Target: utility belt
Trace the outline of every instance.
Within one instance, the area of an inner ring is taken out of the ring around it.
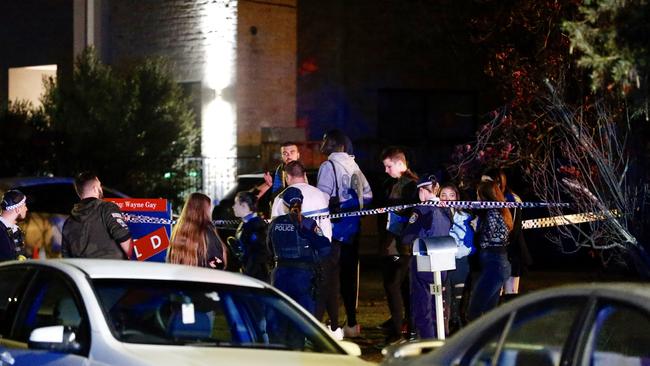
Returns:
[[[302,260],[281,259],[277,259],[279,260],[276,260],[276,267],[287,267],[301,269],[310,270],[314,270],[316,266],[317,265],[313,262],[309,262]]]

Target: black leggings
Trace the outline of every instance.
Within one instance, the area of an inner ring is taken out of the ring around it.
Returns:
[[[349,327],[357,325],[356,313],[358,305],[359,273],[359,238],[357,234],[352,243],[339,243],[341,249],[340,256],[340,290],[346,314],[346,322]]]

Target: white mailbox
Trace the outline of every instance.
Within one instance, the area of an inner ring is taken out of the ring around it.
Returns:
[[[416,258],[417,266],[417,270],[421,272],[429,272],[455,270],[455,255],[457,251],[457,245],[454,239],[450,236],[439,236],[441,237],[419,238],[413,242],[413,254]]]

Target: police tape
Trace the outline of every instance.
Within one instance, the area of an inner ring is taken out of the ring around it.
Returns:
[[[573,214],[564,215],[549,217],[525,220],[522,221],[522,229],[530,229],[554,227],[568,225],[584,223],[605,220],[611,217],[619,217],[620,213],[616,210],[610,210],[612,211],[600,212],[593,212]]]
[[[361,210],[329,214],[322,214],[308,215],[306,216],[315,219],[333,219],[374,215],[405,210],[419,206],[427,206],[477,210],[475,209],[482,209],[509,208],[540,208],[563,207],[569,207],[568,203],[528,202],[511,202],[489,201],[428,201],[419,203],[393,206]],[[124,213],[125,221],[132,223],[155,224],[167,225],[176,223],[173,220],[142,215],[128,214]],[[242,220],[214,220],[213,222],[217,227],[224,228],[237,227]]]

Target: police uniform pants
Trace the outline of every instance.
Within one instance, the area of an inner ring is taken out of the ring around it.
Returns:
[[[412,257],[410,280],[411,294],[411,316],[416,331],[421,339],[432,338],[436,338],[436,318],[435,299],[431,292],[431,286],[434,282],[434,274],[431,272],[421,272],[417,270],[416,258]],[[445,281],[446,272],[442,272],[442,283]],[[445,329],[448,329],[445,323]],[[444,306],[448,305],[445,302]]]
[[[304,308],[314,315],[316,303],[314,295],[314,274],[313,270],[281,265],[274,269],[272,277],[272,285],[290,297],[297,302]]]

